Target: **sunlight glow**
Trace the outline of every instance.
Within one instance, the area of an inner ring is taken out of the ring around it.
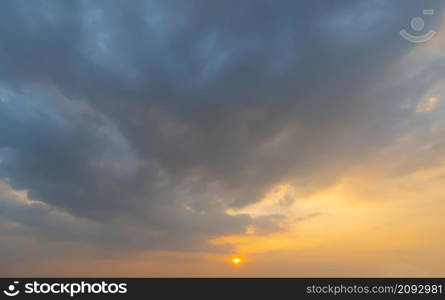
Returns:
[[[231,260],[232,264],[237,265],[241,264],[243,261],[244,260],[240,257],[233,257]]]

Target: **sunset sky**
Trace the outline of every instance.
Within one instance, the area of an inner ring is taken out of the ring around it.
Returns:
[[[445,276],[445,10],[444,0],[305,0],[155,0],[151,1],[89,0],[21,1],[0,1],[0,276],[113,276],[274,277]],[[412,43],[399,34],[404,29],[417,37],[435,31],[433,38],[422,43]],[[413,27],[415,16],[423,19],[423,29]],[[423,14],[424,9],[434,9],[434,14]]]

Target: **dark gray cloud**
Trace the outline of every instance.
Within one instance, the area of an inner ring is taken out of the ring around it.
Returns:
[[[8,233],[35,235],[57,240],[82,241],[125,248],[166,249],[203,249],[206,239],[226,234],[243,232],[248,224],[254,224],[265,230],[277,230],[275,222],[269,218],[255,219],[245,215],[229,216],[224,210],[258,201],[269,188],[285,180],[307,191],[333,182],[351,165],[407,128],[394,126],[410,114],[400,110],[404,87],[421,95],[444,76],[442,69],[420,81],[410,80],[376,89],[375,84],[412,46],[397,35],[426,6],[425,1],[191,1],[1,1],[0,17],[0,178],[14,189],[28,191],[30,199],[41,204],[2,204],[0,224],[11,222],[27,227]],[[438,28],[443,1],[428,1],[428,8],[436,8],[436,17],[429,19],[431,28]]]

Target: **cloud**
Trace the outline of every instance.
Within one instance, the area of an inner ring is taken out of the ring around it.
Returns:
[[[425,113],[434,111],[437,107],[439,103],[439,99],[435,97],[430,97],[432,98],[424,99],[416,105],[416,112],[419,113]]]
[[[164,249],[185,250],[210,249],[207,240],[223,235],[243,233],[249,225],[267,231],[279,229],[274,218],[227,214],[227,209],[237,209],[258,202],[276,185],[289,184],[308,192],[336,182],[346,170],[374,150],[415,127],[403,121],[412,117],[413,110],[402,110],[408,95],[416,95],[408,104],[413,105],[444,77],[440,67],[426,69],[430,76],[416,75],[389,83],[382,79],[397,68],[397,62],[415,47],[398,37],[398,33],[425,5],[417,1],[345,1],[333,3],[290,1],[223,1],[217,2],[198,1],[36,1],[26,4],[3,0],[0,15],[0,179],[10,190],[25,192],[32,204],[13,204],[4,199],[3,229],[12,222],[26,228],[24,232],[7,231],[17,236],[30,235],[120,249]],[[430,7],[442,11],[443,1],[429,1]],[[433,18],[430,25],[437,29],[441,19]]]

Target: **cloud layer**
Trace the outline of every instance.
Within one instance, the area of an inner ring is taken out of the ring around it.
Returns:
[[[258,234],[282,230],[279,225],[280,215],[254,217],[248,214],[226,214],[227,209],[237,209],[259,202],[275,186],[286,183],[307,194],[337,182],[348,170],[403,135],[428,128],[440,118],[444,58],[437,55],[421,62],[409,59],[413,67],[403,61],[415,47],[397,35],[425,6],[423,1],[242,1],[197,1],[34,1],[30,3],[2,0],[0,18],[0,239],[20,244],[17,240],[40,239],[45,241],[76,243],[114,250],[219,250],[208,243],[209,239],[231,234],[242,234],[248,226],[255,226]],[[428,8],[436,8],[436,15],[427,21],[431,28],[439,29],[443,1],[428,1]],[[438,132],[420,136],[429,142],[438,140]],[[435,154],[443,153],[444,143],[434,143]],[[1,246],[0,251],[13,255],[11,251]],[[433,104],[424,101],[437,98]],[[417,163],[429,164],[435,159]]]

